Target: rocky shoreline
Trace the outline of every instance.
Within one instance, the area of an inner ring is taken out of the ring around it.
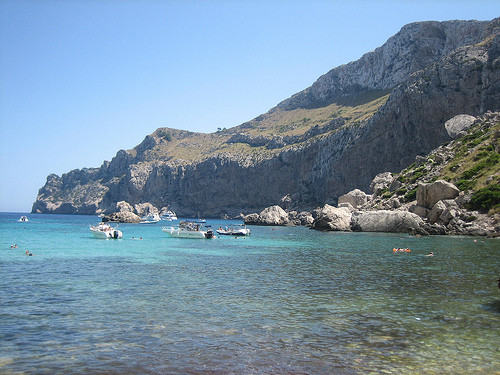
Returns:
[[[500,237],[500,112],[489,112],[478,118],[468,115],[458,115],[446,122],[445,127],[452,141],[438,147],[425,156],[417,156],[413,164],[398,174],[387,172],[377,174],[369,186],[371,194],[355,189],[339,197],[336,205],[328,204],[310,211],[297,212],[287,207],[293,204],[290,197],[283,198],[280,205],[267,208],[260,213],[246,216],[244,221],[248,224],[267,225],[304,225],[316,230],[331,231],[402,232],[418,235],[462,235]]]
[[[500,155],[500,113],[492,112],[477,118],[466,115],[460,115],[448,121],[445,125],[452,141],[438,147],[425,156],[417,156],[413,164],[398,174],[387,172],[377,174],[369,186],[371,194],[355,189],[341,196],[337,200],[312,209],[300,209],[291,195],[284,196],[278,204],[267,207],[259,213],[233,216],[223,215],[225,219],[241,219],[248,225],[303,226],[322,231],[343,231],[409,233],[415,235],[464,235],[500,238]],[[124,201],[116,203],[116,211],[104,217],[104,221],[139,222],[141,217],[150,214],[161,214],[169,208],[158,209],[150,203],[131,205]],[[487,205],[479,205],[475,202],[478,192],[488,190]]]
[[[415,200],[402,204],[397,199],[383,200],[380,194],[394,184],[397,178],[390,173],[383,173],[376,176],[371,185],[372,194],[368,194],[356,189],[338,198],[338,206],[328,204],[309,211],[299,211],[285,207],[290,204],[287,199],[283,199],[281,204],[268,207],[259,213],[237,216],[232,219],[241,219],[248,225],[289,226],[303,226],[322,231],[408,233],[414,235],[458,235],[481,236],[500,239],[500,217],[499,213],[491,215],[466,208],[472,195],[461,191],[452,183],[442,180],[429,183],[418,183]],[[130,223],[139,223],[141,216],[163,212],[166,208],[159,210],[149,203],[133,206],[125,202],[117,202],[117,211],[103,217],[103,221]]]
[[[467,210],[466,205],[470,197],[452,184],[441,179],[431,184],[419,183],[417,190],[417,199],[397,208],[389,209],[377,209],[379,201],[376,194],[369,195],[357,189],[339,198],[338,208],[328,204],[309,212],[288,211],[277,205],[267,208],[259,214],[255,213],[246,216],[244,220],[247,225],[303,225],[315,230],[326,231],[382,232],[395,233],[409,233],[415,235],[459,235],[482,236],[500,238],[500,215],[490,215],[475,211]],[[380,176],[376,176],[376,180],[380,180]]]

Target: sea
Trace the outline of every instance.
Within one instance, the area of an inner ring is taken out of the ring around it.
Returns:
[[[18,222],[22,213],[1,213],[0,218],[0,374],[489,374],[500,374],[500,290],[496,284],[500,274],[500,240],[459,236],[416,237],[404,234],[323,232],[300,227],[251,226],[250,237],[223,236],[213,239],[188,239],[170,238],[160,229],[173,223],[163,222],[151,225],[118,224],[124,235],[120,240],[94,238],[88,228],[101,220],[95,216],[27,214],[29,222]],[[214,228],[239,224],[230,220],[206,220]],[[409,248],[409,252],[394,252],[393,248]]]

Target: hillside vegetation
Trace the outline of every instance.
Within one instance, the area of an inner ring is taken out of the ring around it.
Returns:
[[[462,191],[472,195],[468,205],[470,209],[480,210],[491,214],[500,213],[500,113],[488,113],[478,119],[467,131],[465,135],[453,141],[446,143],[434,150],[425,157],[417,157],[417,161],[404,170],[396,176],[399,183],[392,189],[388,189],[381,193],[379,204],[387,204],[390,199],[397,197],[400,202],[405,203],[413,201],[416,196],[417,183],[429,183],[441,179],[452,183]]]
[[[291,144],[299,144],[305,141],[309,141],[315,137],[336,131],[340,128],[359,125],[369,119],[381,106],[385,104],[389,95],[389,90],[380,90],[360,95],[319,108],[298,108],[291,110],[276,108],[248,122],[230,129],[221,129],[214,133],[197,133],[168,128],[159,128],[140,145],[130,152],[135,156],[148,143],[147,155],[143,161],[170,161],[177,164],[184,164],[203,160],[223,153],[242,156],[258,153],[262,156],[272,157]],[[250,141],[233,142],[229,140],[236,134],[246,134],[250,140],[260,136],[262,145],[255,145]],[[281,144],[282,147],[269,147],[268,144],[277,138],[281,139],[288,137],[289,141]],[[312,130],[317,134],[310,137],[301,137]],[[151,142],[155,143],[152,147]]]

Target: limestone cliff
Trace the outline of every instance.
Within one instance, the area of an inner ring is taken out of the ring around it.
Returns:
[[[61,176],[50,175],[33,206],[32,212],[76,213],[90,214],[115,210],[118,200],[134,204],[149,202],[158,207],[170,206],[181,216],[201,215],[209,218],[255,212],[278,203],[287,195],[291,206],[312,207],[336,200],[341,195],[355,188],[366,190],[376,174],[387,171],[398,172],[413,162],[417,155],[424,155],[442,143],[451,139],[445,128],[445,121],[459,114],[479,115],[489,110],[500,111],[500,18],[490,22],[460,21],[415,23],[406,26],[382,46],[358,60],[334,69],[318,79],[312,86],[284,101],[267,113],[237,127],[210,134],[193,133],[174,129],[162,128],[147,136],[143,142],[132,150],[122,150],[109,162],[104,162],[101,167],[71,171]]]

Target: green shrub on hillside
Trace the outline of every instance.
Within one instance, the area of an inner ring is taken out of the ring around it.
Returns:
[[[408,192],[405,196],[406,201],[410,202],[416,199],[417,192],[417,188],[414,189]]]
[[[456,187],[462,191],[470,190],[474,188],[476,184],[477,180],[460,179],[455,185]]]
[[[415,170],[410,180],[410,183],[415,183],[415,182],[428,174],[428,172],[425,168],[425,166],[421,166]]]
[[[492,185],[478,190],[474,194],[468,204],[468,208],[473,209],[487,211],[496,207],[500,207],[500,186],[496,185]]]
[[[172,140],[172,135],[171,133],[164,130],[161,130],[157,133],[159,137],[163,137],[165,139],[169,142]]]

